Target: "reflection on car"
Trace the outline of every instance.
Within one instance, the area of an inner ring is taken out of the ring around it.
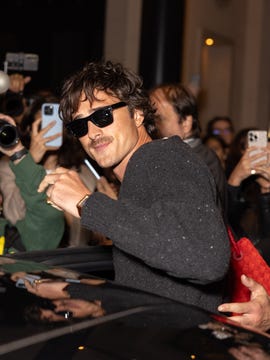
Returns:
[[[116,284],[110,279],[102,278],[65,267],[49,265],[43,262],[0,256],[0,294],[1,308],[0,313],[1,321],[0,354],[2,359],[16,359],[20,357],[31,359],[55,359],[59,357],[66,359],[173,359],[239,359],[246,354],[252,359],[259,359],[258,354],[264,359],[270,358],[269,344],[270,338],[268,334],[241,327],[221,315],[209,313],[201,309]],[[50,285],[65,281],[67,285],[80,286],[80,297],[73,296],[66,299],[50,299],[42,298],[31,293],[22,286],[25,279],[34,287],[45,282]]]

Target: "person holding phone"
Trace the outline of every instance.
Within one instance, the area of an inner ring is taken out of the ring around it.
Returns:
[[[228,193],[228,219],[230,224],[238,237],[247,236],[262,249],[265,247],[264,240],[270,237],[270,223],[269,219],[270,205],[270,164],[268,160],[270,155],[270,147],[265,140],[264,142],[267,146],[260,149],[254,145],[248,146],[250,130],[253,134],[258,129],[246,128],[239,131],[236,135],[230,147],[227,159]],[[270,258],[269,251],[265,248],[264,254],[269,262]],[[261,152],[257,152],[258,148]]]
[[[11,253],[20,251],[37,250],[53,249],[57,248],[62,238],[64,230],[64,218],[62,212],[54,208],[47,206],[45,193],[37,193],[37,186],[46,173],[44,168],[34,162],[32,157],[19,138],[14,146],[8,147],[0,146],[0,150],[4,155],[0,161],[0,191],[3,197],[3,217],[0,218],[0,238],[2,239],[1,254]],[[12,125],[16,125],[14,120],[10,117],[4,114],[0,114],[0,118]]]
[[[81,157],[79,151],[75,151],[74,147],[78,148],[78,146],[70,136],[70,143],[61,146],[53,146],[47,145],[48,141],[53,141],[59,137],[59,134],[53,134],[48,137],[48,133],[54,125],[53,120],[45,127],[41,129],[41,110],[42,104],[47,102],[52,103],[57,102],[59,99],[52,94],[48,94],[44,96],[37,95],[18,126],[22,145],[28,150],[34,163],[41,165],[46,172],[53,171],[58,165],[60,160],[64,161],[68,156],[73,165],[79,160],[82,161],[84,155],[81,149]],[[22,197],[21,192],[16,183],[16,176],[12,170],[8,156],[3,156],[0,161],[0,189],[3,195],[3,213],[6,221],[10,224],[15,225],[20,221],[25,218],[27,210],[25,199]],[[62,218],[59,227],[59,233],[56,234],[55,241],[53,248],[69,243],[69,224],[73,222],[71,220],[68,224],[63,212],[57,211],[56,214]],[[80,239],[80,228],[76,219],[75,225],[72,227],[73,231],[72,235],[76,235]],[[37,242],[36,246],[38,250],[46,249],[46,245]],[[86,176],[87,169],[84,170],[84,178],[89,179],[87,184],[91,183],[91,177]],[[31,245],[27,245],[18,250],[32,250]],[[87,239],[89,234],[82,233]],[[46,211],[50,207],[46,204]],[[8,236],[10,239],[10,230]],[[41,204],[44,206],[44,202]]]
[[[45,100],[39,97],[36,100],[27,111],[18,127],[20,135],[20,139],[23,146],[28,150],[35,163],[43,166],[45,170],[51,168],[55,169],[55,164],[56,156],[55,152],[60,148],[56,147],[49,148],[46,144],[45,134],[54,124],[50,124],[44,129],[40,130],[40,112],[41,102]],[[1,189],[4,199],[3,206],[3,210],[5,217],[10,223],[14,224],[25,216],[25,203],[21,196],[15,181],[16,179],[12,171],[8,157],[2,157],[0,161],[0,167]],[[58,135],[52,135],[51,140],[55,139]],[[56,98],[51,96],[45,99],[55,99]]]

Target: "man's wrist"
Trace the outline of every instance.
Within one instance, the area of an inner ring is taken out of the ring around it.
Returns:
[[[76,204],[76,206],[78,210],[79,215],[81,218],[81,211],[83,206],[87,200],[89,198],[90,194],[85,194],[81,200]]]

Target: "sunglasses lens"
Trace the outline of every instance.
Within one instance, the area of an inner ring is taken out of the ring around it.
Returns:
[[[86,119],[78,119],[66,124],[66,126],[67,130],[74,136],[79,138],[84,136],[87,134],[88,130],[88,120]]]
[[[94,112],[89,118],[95,125],[101,128],[105,127],[113,123],[113,117],[112,112],[110,108],[106,108],[108,109],[101,109]]]

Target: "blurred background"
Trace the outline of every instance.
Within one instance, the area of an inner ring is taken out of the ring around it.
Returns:
[[[1,5],[0,42],[0,70],[5,69],[7,54],[34,54],[38,56],[38,69],[21,68],[20,72],[32,76],[32,80],[25,90],[30,93],[40,89],[51,89],[58,92],[65,77],[89,61],[103,58],[121,62],[141,75],[147,88],[163,82],[181,82],[189,85],[198,96],[202,128],[210,118],[216,115],[227,115],[233,119],[236,130],[246,127],[256,126],[261,129],[269,130],[270,118],[270,44],[268,38],[270,31],[270,0],[101,0],[67,0],[63,3],[55,0],[12,0]],[[9,63],[8,73],[16,72]]]

